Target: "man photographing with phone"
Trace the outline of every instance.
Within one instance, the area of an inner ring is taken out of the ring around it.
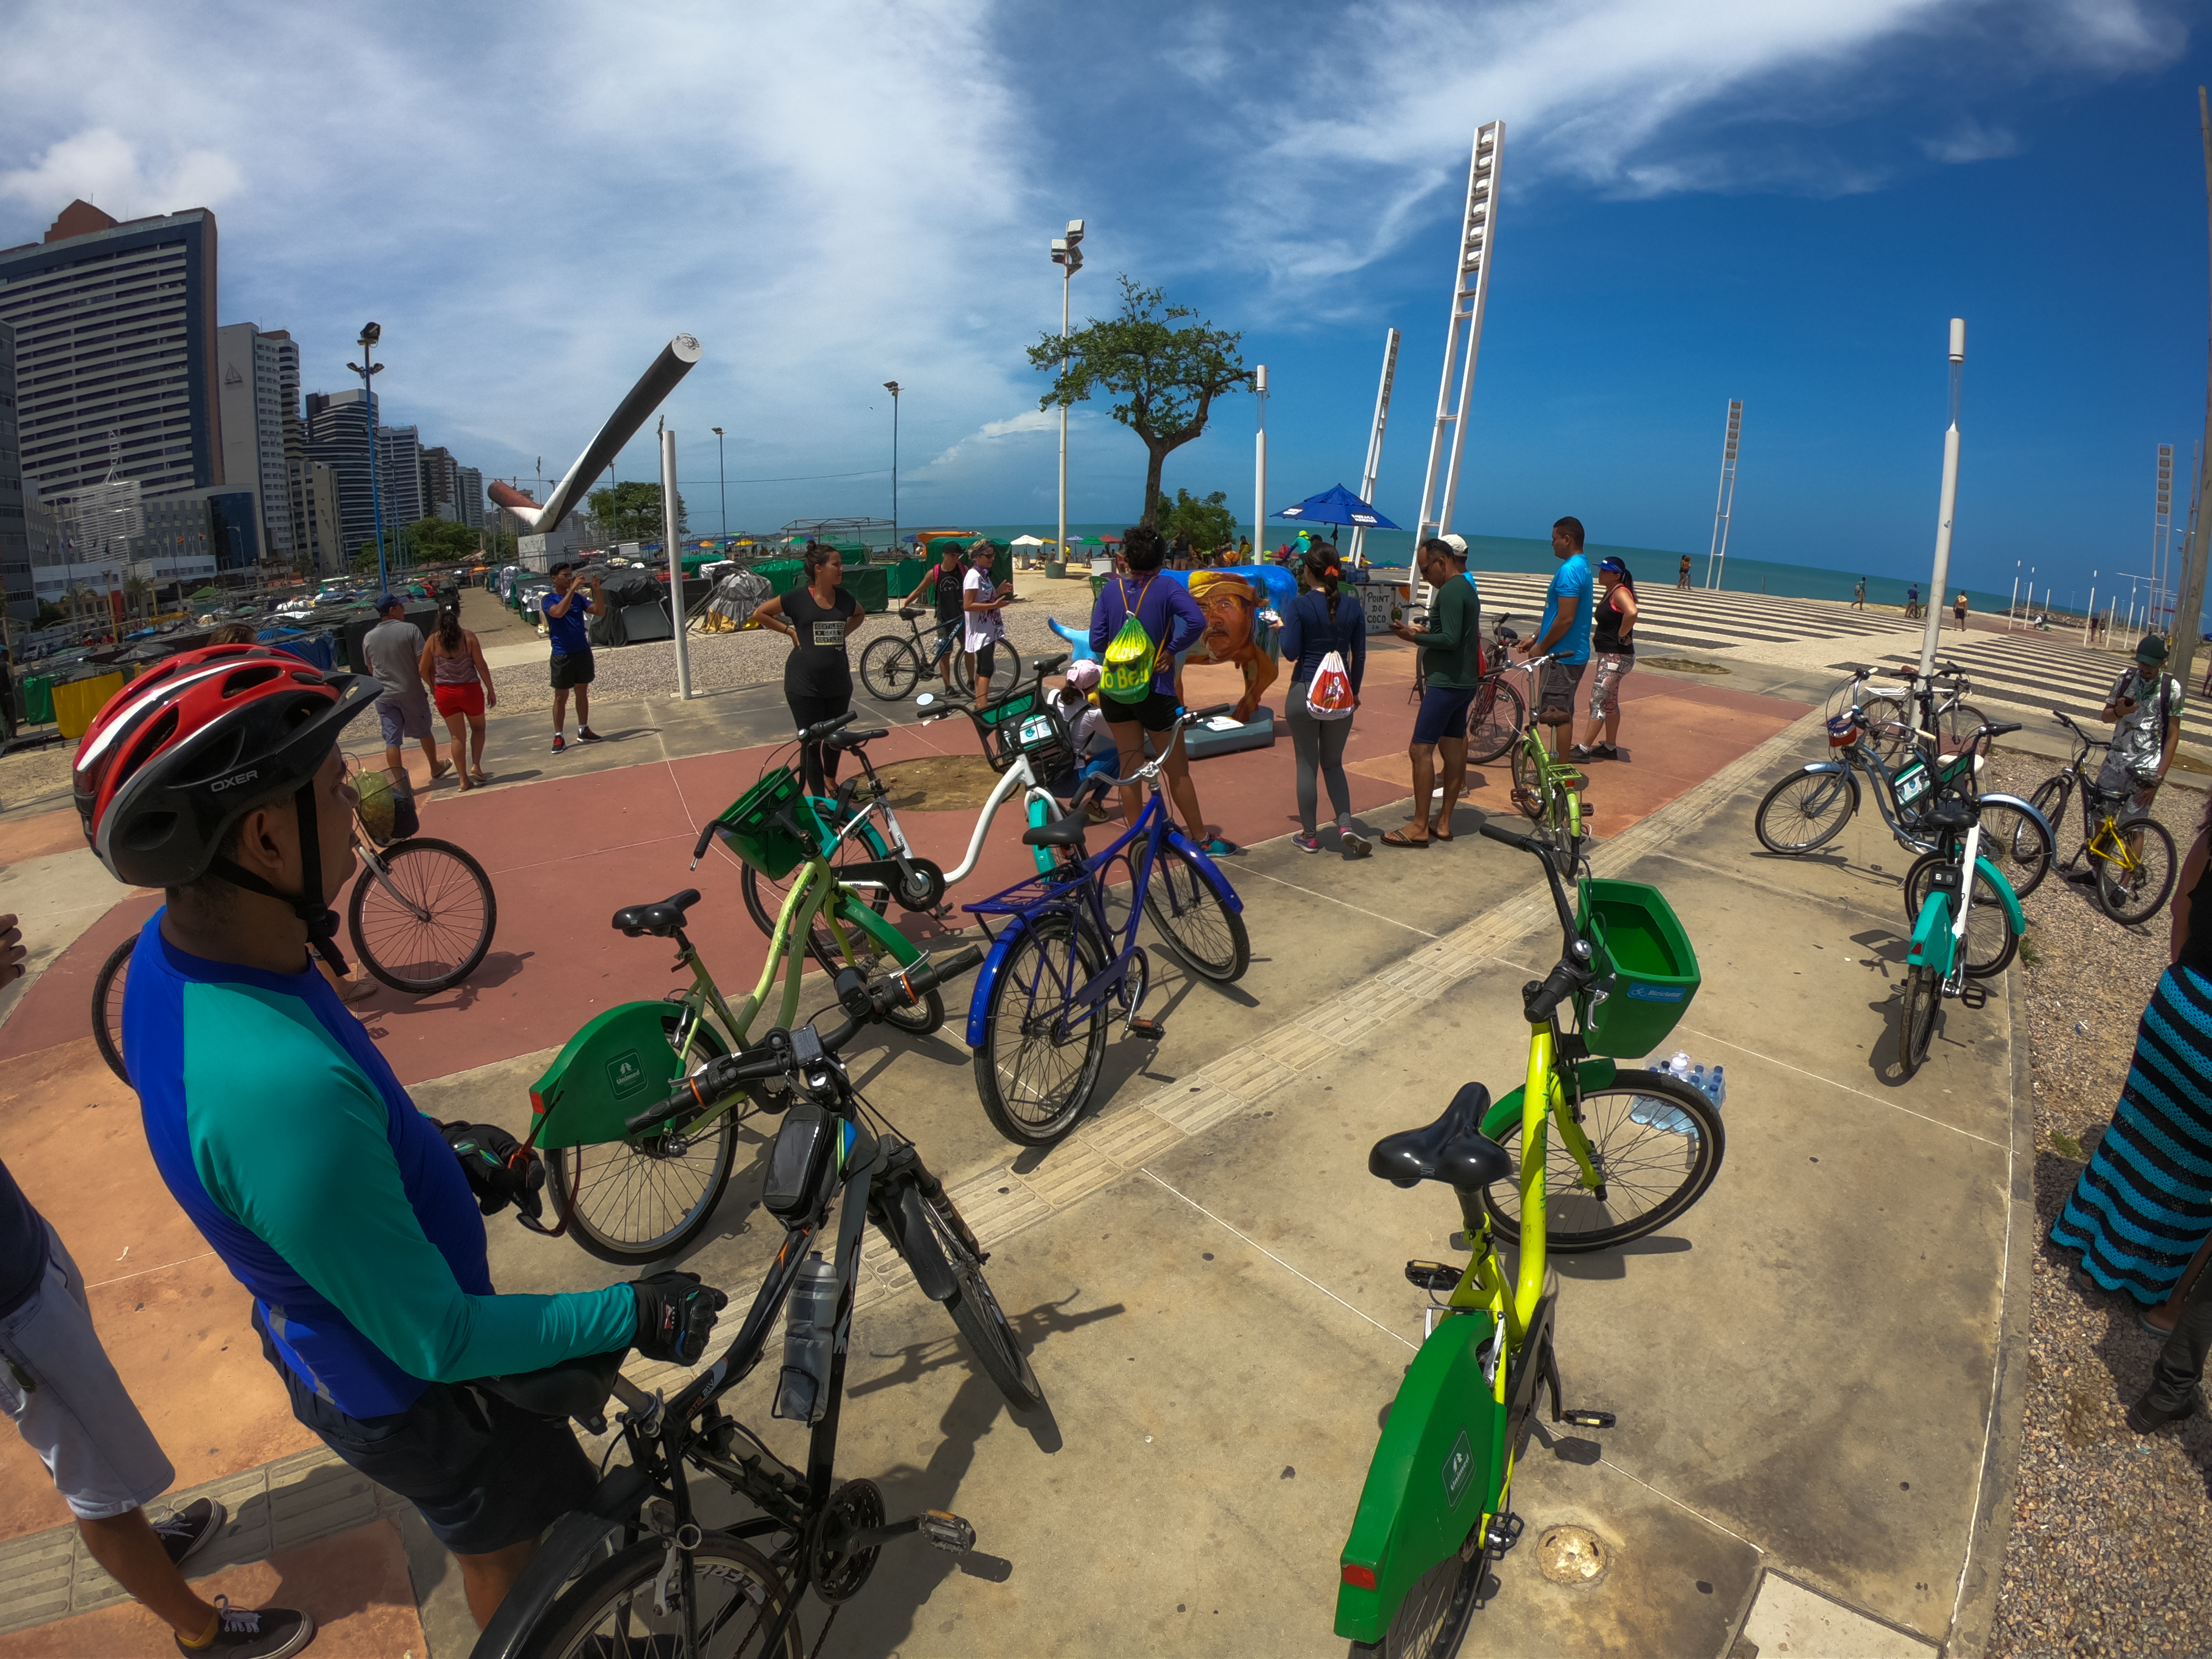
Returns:
[[[601,739],[588,724],[589,688],[596,676],[589,636],[587,618],[604,617],[608,610],[599,572],[587,569],[584,578],[590,589],[588,599],[579,586],[574,566],[565,562],[554,565],[550,573],[554,592],[540,600],[551,641],[550,673],[556,733],[550,749],[556,753],[564,752],[566,707],[572,690],[575,696],[580,741],[596,742]]]

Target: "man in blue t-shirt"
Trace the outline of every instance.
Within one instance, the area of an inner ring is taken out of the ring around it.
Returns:
[[[540,600],[551,641],[550,675],[556,733],[550,748],[555,754],[565,750],[565,716],[569,691],[574,690],[580,725],[579,741],[597,742],[600,738],[588,725],[589,686],[596,677],[586,618],[605,616],[607,605],[598,572],[586,572],[590,598],[579,587],[574,565],[565,562],[554,565],[550,574],[555,592]]]
[[[1594,605],[1594,577],[1583,553],[1584,529],[1578,519],[1563,516],[1552,528],[1553,553],[1561,562],[1550,582],[1537,637],[1516,648],[1522,659],[1550,653],[1553,659],[1540,669],[1534,716],[1540,726],[1553,727],[1550,747],[1553,755],[1562,754],[1566,739],[1559,734],[1571,729],[1578,682],[1589,658]]]

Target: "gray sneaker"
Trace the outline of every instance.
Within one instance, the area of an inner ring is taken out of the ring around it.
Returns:
[[[1371,845],[1367,837],[1349,826],[1339,826],[1340,843],[1347,857],[1364,858],[1371,853]]]

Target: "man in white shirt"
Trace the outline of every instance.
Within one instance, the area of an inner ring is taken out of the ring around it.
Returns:
[[[1004,638],[1004,623],[1000,611],[1015,598],[1010,581],[1005,595],[999,595],[989,574],[994,550],[988,539],[979,538],[969,547],[969,568],[963,580],[963,648],[969,659],[970,679],[979,703],[988,700],[988,690],[995,665],[995,645]]]

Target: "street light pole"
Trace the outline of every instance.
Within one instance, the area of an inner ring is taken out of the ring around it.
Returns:
[[[1081,268],[1083,261],[1079,246],[1085,235],[1085,221],[1078,219],[1068,221],[1065,235],[1051,242],[1050,255],[1063,270],[1063,299],[1061,337],[1064,342],[1070,328],[1070,287],[1073,275]],[[1064,401],[1060,408],[1057,553],[1064,570],[1066,560],[1066,481],[1068,409]],[[1062,356],[1060,375],[1064,381],[1066,370],[1066,356]]]
[[[726,471],[724,465],[724,429],[718,426],[711,428],[718,441],[718,490],[720,499],[720,512],[721,538],[726,544],[727,539]]]
[[[380,339],[380,325],[372,320],[364,325],[358,339],[362,358],[359,364],[349,362],[348,367],[362,376],[364,392],[364,417],[369,453],[369,476],[378,564],[380,592],[388,591],[388,576],[386,562],[377,465],[377,436],[372,376],[385,367],[372,361],[373,351]]]
[[[894,398],[894,438],[891,482],[892,527],[891,550],[896,556],[898,547],[898,518],[897,489],[899,398],[902,388],[896,381],[887,381],[883,384]]]
[[[1918,669],[1923,680],[1923,714],[1931,714],[1933,703],[1932,678],[1939,644],[1942,601],[1948,586],[1960,447],[1960,418],[1966,331],[1963,319],[1953,318],[1949,325],[1949,423],[1946,432],[1942,474],[1939,501],[1939,520],[1930,586]]]

